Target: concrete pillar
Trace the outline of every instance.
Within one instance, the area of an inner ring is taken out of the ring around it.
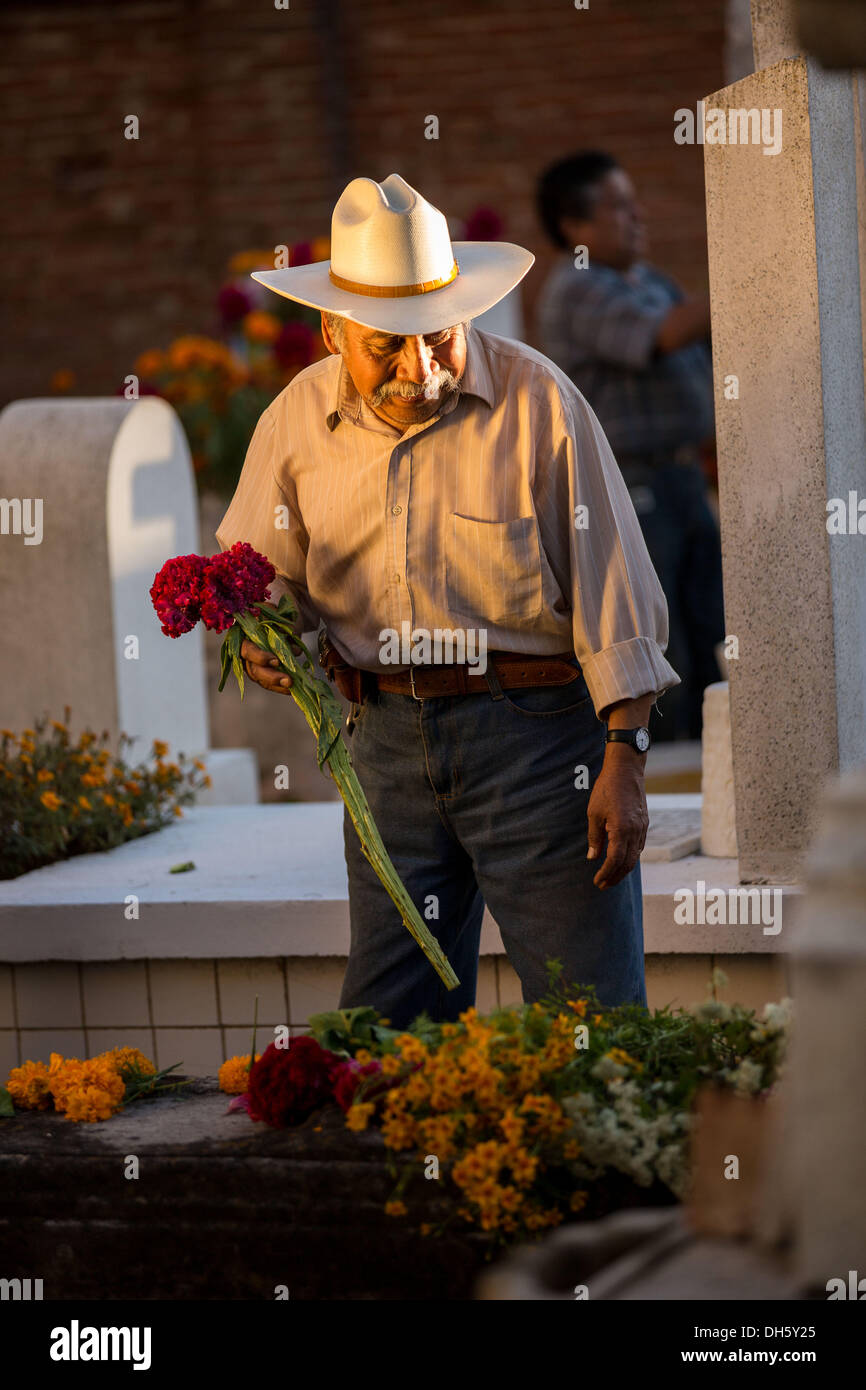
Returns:
[[[785,1081],[787,1118],[785,1127],[782,1188],[788,1193],[789,1231],[793,1226],[795,1274],[802,1286],[821,1291],[831,1277],[846,1280],[851,1269],[866,1277],[866,1108],[864,1104],[863,1058],[866,1053],[866,885],[866,768],[845,775],[829,790],[816,842],[807,859],[806,896],[792,935],[792,969],[795,1006],[793,1037]]]
[[[727,631],[739,646],[729,664],[737,834],[742,882],[789,882],[797,877],[813,825],[816,791],[828,774],[866,759],[866,536],[856,533],[828,534],[830,500],[866,497],[866,429],[857,193],[858,128],[853,77],[823,72],[811,59],[787,56],[704,100],[705,160],[720,499]],[[732,110],[768,112],[768,139],[740,137],[713,144],[708,137],[714,109],[723,113],[723,129],[730,133]],[[776,38],[755,29],[757,59],[791,46],[783,7],[756,5],[753,11],[768,10]],[[781,134],[778,153],[765,153]]]

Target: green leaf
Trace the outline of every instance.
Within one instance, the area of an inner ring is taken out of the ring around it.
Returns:
[[[221,649],[221,676],[218,688],[219,692],[223,690],[230,669],[232,664],[232,655],[229,635],[227,635],[223,642]]]
[[[0,1087],[0,1117],[13,1117],[15,1113],[13,1101],[10,1092],[4,1087]]]
[[[180,863],[171,867],[168,872],[173,874],[187,872],[196,868],[194,861],[185,861],[187,862]]]

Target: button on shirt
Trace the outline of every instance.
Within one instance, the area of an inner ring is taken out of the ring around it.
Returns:
[[[667,354],[654,350],[659,328],[673,306],[685,297],[676,282],[645,262],[637,262],[626,274],[603,265],[579,269],[565,256],[552,270],[541,291],[536,315],[542,350],[565,372],[592,405],[619,463],[642,457],[654,462],[670,462],[676,450],[698,445],[714,431],[712,360],[706,342],[695,342]]]
[[[379,418],[360,396],[338,354],[301,371],[261,416],[253,435],[234,497],[215,535],[222,549],[244,540],[272,560],[278,576],[269,593],[273,600],[289,591],[301,613],[295,631],[312,631],[324,620],[332,644],[354,666],[373,671],[406,669],[379,661],[388,630],[464,631],[485,629],[487,649],[545,655],[574,650],[597,713],[616,701],[660,693],[680,680],[663,655],[668,639],[667,607],[623,480],[599,422],[574,384],[545,356],[521,343],[470,327],[460,393],[449,393],[437,414],[402,431]]]

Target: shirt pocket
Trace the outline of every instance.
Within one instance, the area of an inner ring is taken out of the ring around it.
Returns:
[[[540,546],[535,516],[522,517],[506,521],[484,521],[452,513],[448,517],[445,549],[446,596],[449,612],[496,624],[538,618],[544,604]]]

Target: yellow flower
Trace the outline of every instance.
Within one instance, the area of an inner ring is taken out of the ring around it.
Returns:
[[[202,760],[198,759],[193,759],[193,766],[199,770],[204,771],[206,767],[206,765]]]
[[[580,1190],[572,1193],[569,1203],[570,1209],[575,1212],[582,1210],[586,1204],[588,1197],[588,1193],[584,1190]]]
[[[205,775],[202,782],[202,786],[206,788],[212,786],[212,780],[210,775]]]
[[[35,744],[31,738],[22,737],[20,741],[20,746],[22,750],[29,753],[33,753],[35,750]]]
[[[12,739],[16,739],[16,734],[12,731],[8,729],[4,728],[0,730],[0,734],[5,738]]]
[[[37,782],[45,782],[53,780],[54,776],[53,772],[48,769],[41,769],[37,774]]]
[[[407,1207],[401,1200],[389,1200],[385,1206],[385,1213],[390,1216],[398,1217],[407,1215]]]
[[[616,1061],[623,1065],[634,1067],[638,1071],[643,1070],[643,1064],[630,1056],[627,1052],[620,1048],[614,1047],[605,1055]]]
[[[225,1093],[231,1095],[243,1094],[247,1091],[251,1058],[251,1054],[233,1057],[224,1062],[220,1068],[218,1076],[220,1089]],[[256,1054],[256,1061],[260,1058],[261,1054]]]
[[[167,756],[169,749],[169,745],[163,741],[155,740],[154,739],[152,747],[154,755],[158,760]]]
[[[43,1062],[26,1061],[22,1066],[14,1068],[10,1071],[6,1085],[15,1105],[23,1109],[45,1109],[51,1107],[52,1101],[49,1089],[49,1070]]]
[[[89,771],[81,775],[81,780],[82,784],[88,787],[97,787],[103,784],[105,780],[104,775],[100,772],[95,772]]]
[[[51,723],[53,728],[62,733],[68,733],[68,728],[66,724],[60,721],[52,720]]]
[[[183,817],[183,810],[178,806],[173,807],[173,812],[176,817]]]
[[[102,798],[105,805],[111,806],[115,805],[115,800],[114,796],[109,793],[102,793]]]
[[[92,805],[86,796],[80,795],[78,798],[78,805],[85,810],[92,810]]]
[[[405,1062],[409,1063],[424,1062],[427,1057],[427,1048],[421,1040],[410,1034],[400,1034],[396,1040],[396,1046]]]
[[[356,1132],[364,1131],[375,1108],[372,1103],[354,1102],[346,1114],[346,1124],[349,1129]]]
[[[54,793],[49,791],[41,794],[40,801],[45,807],[51,811],[56,811],[62,804],[62,800]]]

